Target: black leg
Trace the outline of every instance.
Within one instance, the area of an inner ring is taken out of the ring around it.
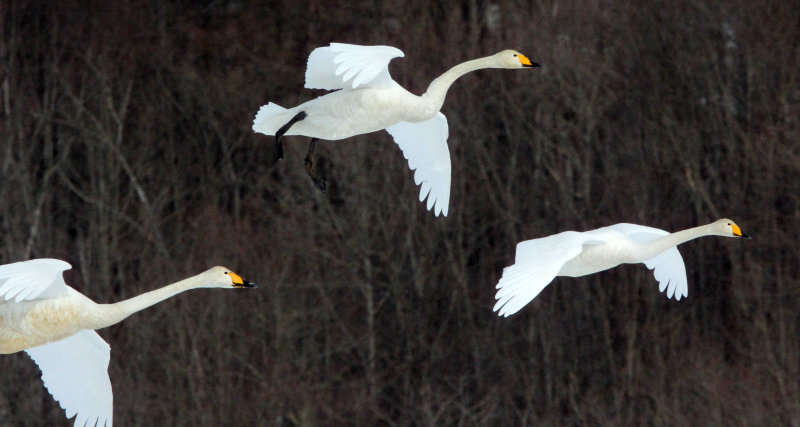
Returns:
[[[284,125],[277,131],[275,135],[276,139],[275,146],[273,152],[274,158],[276,161],[282,159],[283,157],[282,143],[281,140],[283,136],[291,127],[295,123],[304,119],[308,115],[302,111],[296,115],[288,122]]]
[[[305,165],[307,172],[312,179],[316,187],[324,194],[326,190],[326,179],[318,177],[313,169],[313,155],[318,138],[312,138],[310,143],[309,148],[307,155],[305,159]]]

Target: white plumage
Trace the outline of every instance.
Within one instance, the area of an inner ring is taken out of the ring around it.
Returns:
[[[389,87],[394,83],[388,72],[388,65],[391,60],[398,57],[404,57],[404,53],[396,48],[388,46],[365,46],[337,43],[331,43],[330,46],[317,48],[309,55],[305,77],[305,87],[311,89],[337,90],[345,88],[356,89],[363,84],[372,87]],[[353,79],[357,74],[358,78]]]
[[[516,51],[506,50],[494,55],[465,62],[452,68],[431,83],[425,94],[418,96],[409,92],[394,81],[389,74],[388,65],[393,58],[404,57],[403,51],[389,46],[363,46],[331,42],[330,46],[315,49],[308,58],[305,88],[336,91],[287,109],[272,103],[262,106],[256,115],[253,125],[254,132],[276,136],[275,159],[281,158],[280,139],[283,135],[302,135],[318,139],[337,140],[385,129],[393,136],[415,173],[415,182],[421,186],[420,201],[428,197],[428,209],[433,209],[435,214],[448,215],[451,169],[447,143],[448,131],[446,118],[439,112],[448,89],[457,78],[471,71],[484,68],[519,68],[539,66]],[[324,191],[324,180],[317,178],[311,167],[312,147],[307,158],[307,170],[319,188]]]
[[[111,426],[113,417],[113,395],[107,371],[110,358],[110,347],[94,330],[115,324],[132,314],[186,290],[202,287],[239,288],[256,286],[223,267],[215,267],[201,274],[115,304],[97,304],[67,285],[63,279],[63,271],[72,268],[68,262],[54,259],[34,259],[0,266],[0,354],[9,354],[24,350],[40,368],[44,385],[66,412],[68,419],[76,415],[75,426]]]
[[[41,370],[43,384],[65,411],[67,419],[76,416],[74,426],[111,426],[113,419],[113,395],[110,380],[107,371],[110,359],[110,347],[94,330],[80,330],[72,336],[44,345],[25,350]]]
[[[673,233],[645,226],[623,223],[584,232],[567,231],[546,237],[520,242],[517,246],[515,264],[505,268],[497,287],[495,310],[502,316],[508,316],[515,313],[530,302],[557,276],[579,277],[612,268],[623,263],[643,263],[653,271],[661,292],[666,291],[667,297],[679,300],[688,295],[688,283],[683,260],[677,248],[679,244],[702,236],[713,235],[732,237],[748,237],[732,220],[722,219],[713,223]]]
[[[433,118],[421,123],[411,124],[407,122],[401,122],[385,129],[392,136],[408,161],[410,170],[416,171],[414,175],[415,183],[421,186],[419,199],[421,203],[429,194],[433,197],[428,197],[427,210],[431,209],[436,201],[439,205],[436,212],[447,216],[448,211],[451,176],[451,167],[449,151],[446,141],[448,137],[448,129],[446,117],[441,113],[437,113]],[[427,145],[423,141],[430,141]]]

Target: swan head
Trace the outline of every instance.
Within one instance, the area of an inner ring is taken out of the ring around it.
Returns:
[[[729,219],[723,218],[711,224],[711,231],[715,234],[722,236],[731,237],[743,238],[750,239],[750,236],[742,232],[740,228],[736,223]]]
[[[524,68],[541,67],[541,65],[532,61],[524,55],[514,50],[504,50],[492,56],[498,68],[507,68],[511,69],[518,68]]]
[[[255,283],[245,280],[240,276],[226,267],[218,266],[212,268],[206,272],[208,287],[231,288],[255,288],[258,286]]]

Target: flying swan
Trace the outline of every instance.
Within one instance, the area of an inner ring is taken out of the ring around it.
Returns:
[[[712,223],[673,233],[646,226],[622,223],[584,232],[568,231],[546,237],[520,242],[517,246],[515,264],[505,268],[497,286],[496,303],[493,310],[503,317],[514,314],[531,301],[557,276],[579,277],[612,268],[624,263],[643,263],[653,271],[661,292],[666,289],[667,297],[678,300],[689,295],[684,262],[676,246],[699,237],[714,235],[731,237],[748,238],[734,222],[728,219],[721,219]]]
[[[113,417],[113,401],[111,385],[107,370],[110,358],[110,346],[94,331],[120,322],[132,314],[151,306],[184,291],[197,288],[255,288],[255,284],[244,280],[226,267],[214,267],[200,274],[147,293],[114,304],[98,304],[64,283],[62,272],[71,268],[70,263],[55,259],[35,259],[0,266],[0,354],[10,354],[24,350],[40,368],[44,385],[65,410],[68,418],[77,415],[74,426],[111,426]]]
[[[449,88],[455,80],[469,72],[486,68],[501,68],[514,69],[540,66],[518,52],[511,50],[505,50],[491,56],[471,60],[455,66],[434,80],[422,96],[414,95],[395,82],[389,74],[388,65],[393,58],[405,56],[401,50],[388,46],[364,46],[331,42],[330,46],[317,48],[309,55],[305,77],[305,88],[336,91],[311,100],[293,108],[287,109],[270,102],[260,108],[254,119],[253,131],[267,135],[275,135],[274,157],[277,161],[283,157],[281,138],[285,135],[301,135],[312,137],[305,161],[306,169],[317,188],[324,192],[327,183],[314,172],[312,160],[315,146],[319,139],[337,140],[386,129],[403,152],[411,170],[415,170],[415,183],[421,185],[420,201],[428,198],[427,209],[434,208],[435,215],[447,215],[450,195],[451,165],[447,143],[448,127],[446,117],[439,112]]]

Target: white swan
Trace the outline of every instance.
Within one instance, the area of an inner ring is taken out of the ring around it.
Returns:
[[[277,136],[273,155],[276,160],[282,158],[282,135],[304,135],[312,138],[305,161],[307,171],[318,188],[324,192],[327,183],[314,173],[312,161],[315,144],[318,139],[335,140],[386,129],[400,147],[412,170],[416,169],[415,183],[421,185],[420,202],[428,196],[427,209],[435,208],[435,214],[447,215],[449,202],[451,167],[447,144],[448,128],[446,117],[439,112],[449,88],[456,79],[469,72],[485,68],[523,68],[540,66],[514,50],[505,50],[494,55],[465,62],[455,66],[434,80],[423,95],[416,96],[397,84],[389,75],[388,64],[393,58],[405,56],[401,50],[387,46],[364,46],[336,43],[332,43],[327,47],[317,48],[309,55],[305,77],[305,87],[312,89],[338,90],[289,109],[270,103],[261,107],[254,119],[253,130],[258,133]]]
[[[666,289],[668,298],[674,297],[678,300],[689,295],[684,262],[676,246],[680,244],[699,237],[713,235],[750,238],[730,219],[721,219],[709,224],[673,233],[651,227],[622,223],[584,232],[567,231],[546,237],[520,242],[517,246],[515,264],[505,268],[497,286],[496,303],[493,310],[503,317],[514,314],[531,301],[557,276],[579,277],[612,268],[623,263],[644,263],[650,269],[654,269],[654,275],[662,292]]]
[[[44,385],[65,410],[68,418],[77,415],[74,426],[112,426],[113,400],[111,386],[107,371],[110,357],[110,347],[94,330],[116,324],[131,315],[186,290],[197,288],[243,288],[256,286],[224,267],[214,267],[200,274],[150,292],[113,304],[98,304],[64,283],[62,272],[71,268],[67,262],[55,259],[34,259],[0,266],[0,354],[9,354],[24,350],[41,369]]]

